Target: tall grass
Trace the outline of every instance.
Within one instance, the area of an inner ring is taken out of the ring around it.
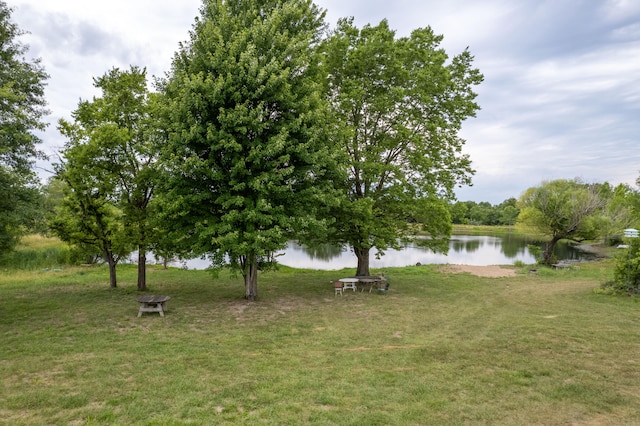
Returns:
[[[15,251],[3,254],[0,258],[0,268],[5,270],[20,269],[25,270],[48,269],[57,269],[74,264],[79,263],[78,255],[66,244],[56,238],[45,237],[40,235],[30,235],[23,238]]]

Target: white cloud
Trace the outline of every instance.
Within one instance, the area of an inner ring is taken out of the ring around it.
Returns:
[[[548,179],[581,177],[585,180],[633,184],[640,173],[640,155],[637,151],[640,119],[640,2],[633,0],[608,0],[594,3],[586,0],[396,0],[316,0],[319,6],[328,9],[327,21],[332,27],[340,17],[354,16],[357,25],[375,24],[386,17],[399,36],[408,35],[414,28],[430,26],[445,37],[442,44],[451,57],[469,46],[475,64],[485,76],[485,81],[477,90],[481,112],[463,125],[462,137],[468,141],[463,152],[469,153],[477,171],[473,187],[459,190],[459,198],[498,203]],[[69,115],[80,99],[93,96],[92,78],[102,75],[112,67],[146,66],[150,75],[161,75],[168,70],[179,42],[186,40],[201,4],[201,0],[113,0],[109,2],[78,0],[16,0],[14,18],[21,28],[33,33],[24,39],[31,45],[31,54],[40,57],[51,76],[46,93],[52,112],[51,122]],[[63,143],[52,125],[44,137],[51,149]]]

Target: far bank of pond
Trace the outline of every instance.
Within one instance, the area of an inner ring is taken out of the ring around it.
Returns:
[[[439,254],[415,244],[409,244],[400,250],[389,250],[378,259],[375,255],[375,249],[371,250],[370,267],[374,269],[389,267],[399,267],[419,264],[462,264],[478,266],[495,265],[508,265],[520,262],[527,264],[536,264],[536,259],[530,248],[530,244],[542,248],[545,242],[535,241],[521,235],[508,233],[500,236],[474,235],[451,235],[448,254]],[[344,250],[328,245],[312,248],[303,246],[291,241],[284,250],[278,253],[276,260],[280,264],[297,268],[332,270],[356,267],[357,259],[350,249]],[[578,248],[561,241],[556,247],[555,254],[560,260],[586,260],[593,258],[593,254],[582,251]],[[207,259],[191,259],[186,261],[173,263],[177,266],[181,266],[191,269],[204,269],[210,265]]]

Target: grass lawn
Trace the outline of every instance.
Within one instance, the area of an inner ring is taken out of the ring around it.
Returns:
[[[241,277],[225,274],[213,279],[209,272],[150,268],[148,275],[149,293],[170,295],[166,317],[148,313],[137,319],[136,267],[119,266],[119,289],[109,289],[106,267],[24,272],[4,271],[0,278],[0,425],[56,424],[63,425],[102,424],[127,425],[296,424],[397,425],[464,424],[611,424],[640,424],[640,306],[635,298],[600,295],[592,291],[611,276],[612,263],[595,262],[570,271],[541,270],[537,275],[523,274],[508,278],[489,278],[441,272],[437,266],[390,268],[391,288],[388,295],[348,292],[336,298],[329,281],[352,273],[284,269],[259,276],[260,302],[245,303]]]

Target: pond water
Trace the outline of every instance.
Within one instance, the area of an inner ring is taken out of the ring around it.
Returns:
[[[377,260],[375,256],[375,250],[371,250],[370,267],[374,269],[389,267],[399,267],[420,264],[463,264],[479,266],[513,264],[518,261],[528,264],[534,264],[536,259],[529,249],[530,244],[542,247],[544,243],[528,240],[518,236],[508,234],[504,236],[486,236],[452,235],[449,244],[449,252],[445,254],[437,254],[427,249],[411,243],[401,250],[389,250]],[[357,259],[351,250],[342,250],[329,245],[313,248],[302,246],[294,242],[289,242],[286,249],[279,253],[276,259],[280,264],[297,268],[328,270],[335,270],[345,268],[355,268],[357,264]],[[556,247],[555,254],[559,259],[574,260],[583,260],[588,258],[588,254],[577,250],[571,245],[560,243]],[[172,265],[185,267],[189,269],[206,269],[209,265],[209,261],[205,259],[191,259],[185,261],[172,263]]]

